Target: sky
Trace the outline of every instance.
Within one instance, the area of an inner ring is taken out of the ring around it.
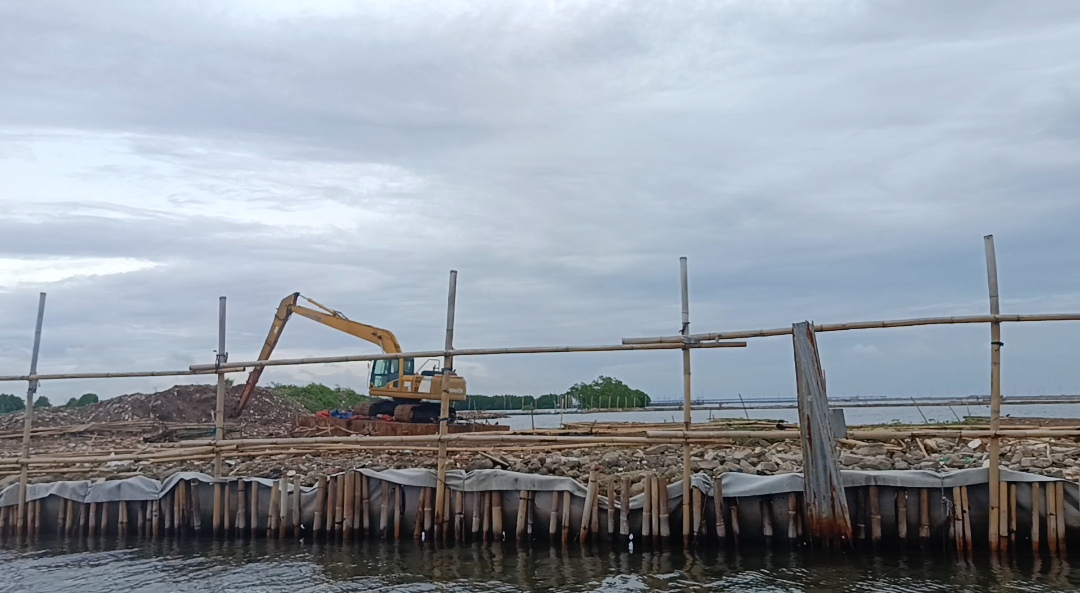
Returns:
[[[676,334],[680,326],[679,256],[688,257],[692,333],[819,323],[988,313],[983,235],[995,235],[1004,313],[1079,312],[1080,300],[1080,4],[1069,1],[1031,3],[906,1],[402,2],[81,2],[0,2],[0,374],[27,372],[39,291],[48,293],[39,370],[46,373],[178,369],[214,361],[219,296],[228,296],[227,349],[231,361],[255,359],[279,299],[297,290],[358,320],[394,331],[407,351],[442,348],[449,270],[458,270],[455,346],[462,348],[619,343],[622,338]],[[983,325],[828,333],[819,338],[830,395],[980,395],[989,391],[989,329]],[[674,351],[458,358],[455,367],[475,394],[543,394],[609,374],[660,399],[677,398],[682,388],[680,354]],[[694,397],[792,397],[795,385],[790,338],[771,338],[693,354]],[[1004,394],[1080,393],[1076,361],[1080,323],[1005,325],[1002,375]],[[376,353],[374,346],[298,317],[285,330],[275,358]],[[107,397],[211,378],[45,381],[38,392],[56,401],[91,390]],[[367,364],[270,368],[262,382],[319,382],[365,390]],[[7,383],[0,391],[23,394],[26,383]]]

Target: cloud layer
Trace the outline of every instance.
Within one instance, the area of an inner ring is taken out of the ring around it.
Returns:
[[[300,3],[124,2],[101,5],[44,2],[0,5],[0,312],[0,364],[11,374],[25,372],[38,290],[50,293],[41,368],[46,371],[172,368],[213,360],[218,295],[229,296],[229,353],[233,360],[254,358],[279,298],[297,289],[360,320],[394,330],[408,350],[441,346],[448,269],[460,270],[457,344],[461,347],[617,342],[621,337],[675,333],[679,323],[678,256],[690,257],[693,331],[775,327],[806,319],[823,322],[987,311],[982,235],[996,235],[1006,312],[1080,311],[1080,200],[1080,5],[986,2],[956,8],[930,2],[756,3]],[[988,390],[987,329],[971,327],[865,332],[821,339],[833,394],[968,394]],[[631,353],[464,359],[458,365],[476,393],[561,391],[576,382],[612,373],[658,397],[674,397],[682,389],[677,353]],[[695,353],[695,396],[788,395],[793,391],[790,345],[774,338],[745,349]],[[1077,392],[1074,326],[1006,327],[1005,393]],[[288,328],[278,356],[367,352],[368,345],[299,319]],[[365,365],[269,370],[265,381],[317,380],[362,387]],[[89,389],[106,395],[167,386],[165,380],[47,383],[41,392],[59,399]]]

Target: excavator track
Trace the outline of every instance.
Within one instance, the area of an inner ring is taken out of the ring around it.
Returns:
[[[416,424],[421,423],[426,424],[437,423],[439,419],[440,408],[440,404],[428,403],[422,403],[418,404],[402,404],[397,406],[394,411],[394,418],[395,422]],[[450,421],[453,422],[456,417],[456,411],[451,407],[450,414]]]

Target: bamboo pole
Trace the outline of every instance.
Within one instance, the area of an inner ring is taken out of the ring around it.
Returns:
[[[355,472],[350,469],[346,470],[344,484],[344,500],[346,501],[343,508],[343,524],[342,528],[343,534],[343,538],[347,541],[351,538],[352,534],[353,512],[355,496]]]
[[[220,534],[222,523],[221,519],[222,509],[222,483],[213,483],[212,528],[214,537],[218,537]]]
[[[446,330],[444,348],[447,352],[443,357],[440,400],[439,431],[439,437],[445,437],[448,433],[448,427],[450,412],[450,382],[453,365],[453,345],[457,276],[457,270],[451,270],[449,282]],[[438,452],[435,509],[436,514],[434,518],[436,532],[435,536],[437,540],[442,538],[442,532],[444,520],[444,511],[446,492],[447,452],[447,443],[440,439]]]
[[[237,530],[237,537],[242,538],[247,531],[248,508],[247,505],[248,499],[246,489],[246,480],[240,479],[237,485],[237,512],[235,521]],[[257,486],[253,482],[253,488]]]
[[[183,480],[179,480],[176,484],[175,488],[176,492],[175,502],[176,508],[175,513],[177,529],[179,534],[190,520],[190,514],[188,511],[187,483]]]
[[[619,534],[623,539],[627,539],[631,535],[630,530],[629,512],[630,510],[630,489],[631,485],[629,477],[624,476],[621,480],[620,495],[620,521]]]
[[[379,527],[380,537],[384,539],[388,538],[389,520],[389,504],[390,492],[388,482],[382,481],[380,504],[380,518]]]
[[[433,508],[433,503],[437,496],[437,492],[438,488],[424,488],[426,495],[423,501],[423,534],[432,534],[435,526],[435,513],[442,515],[439,508]]]
[[[1016,322],[1080,321],[1080,313],[1053,313],[1055,314],[989,315],[954,316],[849,322],[811,325],[814,333],[939,325],[974,324]],[[752,338],[790,336],[793,328],[787,327],[770,329],[748,330],[694,334],[688,337],[692,343],[703,345],[718,340],[743,340]],[[626,345],[657,345],[661,344],[680,345],[686,340],[688,336],[674,336],[635,338],[625,338],[620,341]]]
[[[278,538],[283,539],[287,536],[287,532],[289,524],[289,515],[290,506],[288,496],[288,484],[287,479],[284,475],[279,477],[278,483],[278,487],[280,491],[279,498],[279,511]]]
[[[418,541],[422,539],[424,535],[425,512],[425,508],[428,504],[429,488],[420,488],[415,517],[414,526],[414,539]]]
[[[164,531],[166,535],[173,533],[174,512],[174,503],[172,493],[166,493],[162,500],[163,512]]]
[[[97,502],[90,502],[90,529],[86,531],[86,537],[93,537],[97,535]]]
[[[760,505],[760,512],[762,519],[762,532],[765,539],[766,545],[771,545],[773,534],[773,528],[771,508],[771,498],[766,496],[761,498],[759,501]]]
[[[682,515],[682,530],[685,544],[690,543],[691,533],[691,446],[690,442],[683,442]],[[684,430],[690,433],[692,426],[692,393],[690,340],[684,339],[682,353],[683,379],[683,414]],[[681,334],[687,337],[690,333],[689,300],[687,257],[680,257],[680,275],[682,310],[682,319]]]
[[[103,536],[108,534],[109,518],[109,511],[110,503],[106,501],[101,504],[101,521],[100,519],[101,535]],[[41,519],[41,513],[39,507],[38,517],[37,518],[39,522]]]
[[[281,493],[279,488],[277,488],[276,482],[271,482],[271,496],[269,504],[268,513],[267,538],[270,539],[274,538],[278,531],[279,513],[279,508],[281,503],[280,496]]]
[[[1000,544],[1000,489],[1000,441],[996,434],[990,437],[989,454],[989,534],[991,551],[998,551]],[[1001,390],[1000,384],[1001,326],[999,321],[991,321],[991,377],[990,428],[992,433],[996,433],[1000,427]],[[995,316],[1000,314],[996,257],[993,236],[988,234],[984,239],[990,306],[990,313]]]
[[[568,543],[571,531],[571,495],[569,491],[562,491],[563,498],[561,507],[562,509],[562,542],[564,545]]]
[[[519,543],[524,541],[526,530],[526,524],[529,507],[528,500],[529,490],[521,490],[519,494],[519,501],[515,527],[515,532],[516,538]]]
[[[38,388],[39,380],[30,378],[27,392],[24,413],[24,428],[22,444],[22,458],[27,461],[31,456],[31,436],[34,405],[34,396]],[[25,460],[20,467],[20,476],[18,494],[16,528],[16,536],[21,537],[24,532],[24,524],[26,520],[29,479],[28,473],[29,465]],[[35,375],[40,351],[40,346],[46,297],[46,293],[42,292],[39,295],[39,300],[31,358],[30,375]]]
[[[313,531],[317,537],[322,532],[323,528],[324,516],[326,512],[326,503],[328,487],[328,479],[324,476],[320,476],[317,481],[316,501],[314,517]],[[387,526],[387,510],[388,498],[387,483],[383,481],[383,488],[381,504],[381,517],[380,532],[383,537],[385,537]]]
[[[921,544],[924,548],[928,545],[930,536],[930,513],[929,490],[925,488],[919,488],[919,506],[920,520],[919,535]]]
[[[866,538],[866,530],[865,511],[867,506],[866,501],[866,491],[863,489],[857,489],[855,499],[856,506],[853,513],[856,518],[855,535],[857,540],[864,542]]]
[[[794,492],[790,492],[788,498],[788,539],[793,545],[798,539],[798,532],[797,511],[798,507],[797,502],[797,494]]]
[[[9,507],[0,507],[0,537],[7,537],[8,525]]]
[[[401,541],[402,524],[405,511],[405,496],[404,487],[397,485],[392,485],[391,489],[393,493],[394,501],[394,541]]]
[[[897,515],[898,540],[900,540],[901,545],[906,545],[908,536],[908,489],[902,488],[897,491],[896,503]]]
[[[118,505],[118,523],[117,527],[119,536],[127,536],[129,528],[128,509],[127,501],[121,500]],[[67,522],[73,509],[70,499],[67,503],[67,514],[65,520],[64,528],[66,532],[70,533],[70,523]]]
[[[653,533],[652,524],[653,526],[653,496],[652,477],[647,475],[643,479],[644,492],[641,536],[643,541],[648,541],[651,537]]]
[[[690,487],[689,495],[692,500],[692,535],[696,540],[699,536],[702,528],[703,494],[699,489]],[[686,491],[683,496],[687,496]]]
[[[483,511],[482,502],[483,496],[481,492],[473,492],[472,500],[471,531],[471,535],[472,541],[479,541],[481,538],[482,517]]]
[[[880,545],[882,536],[882,526],[879,502],[879,491],[877,486],[871,485],[869,488],[869,499],[871,518],[871,534],[872,542],[875,548]]]
[[[527,510],[527,515],[526,520],[527,524],[526,531],[526,536],[529,541],[532,541],[534,530],[535,508],[535,499],[536,491],[528,491]]]
[[[614,540],[616,535],[616,519],[617,515],[616,510],[616,490],[614,477],[607,478],[607,505],[605,513],[607,528],[607,534],[610,540]]]
[[[463,542],[465,531],[465,491],[454,491],[454,538],[456,542]]]
[[[1031,528],[1031,535],[1032,549],[1035,554],[1039,554],[1040,550],[1040,529],[1041,511],[1040,509],[1042,496],[1039,482],[1031,482],[1031,515],[1032,519]]]
[[[342,531],[343,517],[346,497],[345,494],[345,482],[346,474],[342,474],[334,477],[336,489],[335,493],[334,518],[334,527],[335,537],[339,537]]]
[[[138,537],[144,537],[147,535],[146,524],[146,506],[145,501],[136,501],[136,518],[137,524],[136,529]],[[81,535],[83,525],[85,525],[86,516],[85,509],[86,505],[84,503],[80,505],[79,521],[80,519],[80,533]]]
[[[302,525],[301,490],[302,484],[301,477],[298,472],[293,478],[292,518],[292,524],[294,537],[299,538],[303,537]]]
[[[259,492],[260,482],[253,481],[251,484],[250,503],[250,537],[256,540],[259,529]],[[316,516],[318,517],[319,511],[318,503],[320,499],[318,495],[326,489],[324,487],[317,492],[316,499]],[[317,517],[316,524],[315,529],[317,529],[318,519]]]
[[[215,366],[218,370],[217,377],[215,420],[215,440],[220,441],[225,438],[224,427],[226,380],[225,373],[220,371],[220,366],[227,361],[227,353],[225,349],[226,325],[226,296],[220,296],[219,303],[218,347],[215,358]],[[221,478],[223,473],[221,451],[217,450],[214,460],[214,474],[215,478]],[[216,499],[219,493],[215,490],[215,505],[217,505]],[[218,528],[215,525],[215,536]]]
[[[62,536],[66,515],[66,500],[61,498],[58,502],[57,527],[57,534]],[[0,536],[4,535],[7,524],[6,511],[7,507],[2,507],[3,513],[5,514],[0,514]]]
[[[998,483],[999,495],[999,521],[998,525],[999,529],[999,548],[1002,553],[1007,553],[1009,545],[1009,518],[1008,514],[1009,506],[1009,486],[1007,482],[1003,481]]]
[[[1058,556],[1058,540],[1057,503],[1056,498],[1057,494],[1056,485],[1052,482],[1046,483],[1046,518],[1049,549],[1052,556]]]
[[[732,537],[736,546],[737,546],[740,538],[740,533],[741,529],[738,514],[738,501],[737,497],[730,506],[731,518],[731,529]]]
[[[670,536],[669,504],[668,485],[666,478],[660,477],[658,480],[658,494],[657,501],[660,505],[659,512],[659,516],[660,520],[659,524],[660,534],[662,541],[666,541]]]
[[[1015,550],[1017,527],[1017,485],[1014,483],[1009,483],[1009,495],[1010,507],[1009,514],[1010,518],[1009,529],[1009,539],[1010,545]]]
[[[952,490],[953,528],[955,546],[958,554],[963,554],[965,546],[964,545],[963,508],[961,490],[961,486],[954,486]]]
[[[722,484],[722,476],[713,481],[713,490],[715,517],[715,527],[718,540],[722,542],[726,539],[727,531],[725,521],[724,504],[724,500]]]
[[[551,491],[550,496],[549,534],[550,541],[554,542],[559,532],[559,502],[562,494],[558,491]]]
[[[598,470],[591,470],[589,477],[581,524],[579,532],[579,541],[583,542],[587,541],[589,533],[589,528],[592,520],[594,508],[594,502],[598,494],[599,485],[598,482]]]
[[[1067,534],[1066,515],[1064,491],[1064,483],[1060,481],[1054,483],[1056,490],[1056,497],[1057,511],[1056,515],[1057,527],[1057,535],[1059,539],[1059,552],[1062,557],[1066,556],[1067,548]]]
[[[149,501],[150,507],[150,514],[152,533],[152,537],[157,540],[160,536],[161,530],[161,521],[162,517],[160,499],[156,499]]]
[[[370,481],[367,475],[361,473],[362,509],[362,526],[365,536],[371,536],[370,523]]]
[[[231,492],[230,483],[226,481],[222,486],[222,512],[223,532],[226,537],[228,537],[232,528],[232,508],[230,502]],[[166,524],[166,530],[168,527]]]
[[[503,524],[503,497],[501,491],[496,490],[491,492],[492,506],[491,504],[493,541],[505,541],[505,534]]]
[[[492,492],[484,492],[482,502],[482,537],[484,542],[487,542],[492,529]]]

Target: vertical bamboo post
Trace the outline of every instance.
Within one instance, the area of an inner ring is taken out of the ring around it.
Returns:
[[[1008,483],[1004,481],[1000,481],[998,485],[999,495],[999,519],[998,523],[999,529],[999,549],[1003,552],[1007,552],[1009,543],[1009,519],[1008,515],[1009,505],[1008,498],[1009,490]]]
[[[735,498],[733,503],[730,506],[731,518],[730,516],[732,538],[736,546],[738,545],[741,531],[738,513],[738,506],[739,508],[738,498]]]
[[[247,521],[248,515],[246,481],[240,478],[237,485],[237,509],[236,520],[237,538],[242,538],[247,531]]]
[[[128,534],[128,527],[129,523],[128,516],[128,508],[127,501],[121,500],[118,505],[118,535],[125,536]],[[69,518],[72,510],[70,503],[72,501],[68,501],[67,510],[67,515],[65,519]],[[64,527],[66,531],[70,531],[70,523],[65,523]]]
[[[222,500],[222,484],[219,482],[215,482],[213,486],[212,528],[214,537],[218,537],[220,534],[221,526]]]
[[[20,474],[16,526],[16,536],[21,538],[26,523],[27,503],[29,480],[29,463],[31,448],[31,437],[34,399],[39,383],[36,378],[29,380],[24,413],[24,429],[22,443],[22,459],[20,459]],[[39,356],[46,294],[42,291],[39,295],[39,300],[31,358],[30,375],[37,375],[37,364]]]
[[[568,491],[563,491],[562,507],[562,543],[565,544],[569,541],[571,529],[571,493]]]
[[[690,489],[690,495],[692,499],[692,507],[693,511],[692,522],[692,535],[696,540],[700,535],[703,523],[702,518],[704,507],[702,490],[692,487]]]
[[[90,529],[86,531],[86,537],[93,537],[97,535],[97,502],[90,502]]]
[[[958,555],[964,552],[964,547],[963,509],[961,490],[961,486],[954,486],[952,490],[953,527],[954,541]]]
[[[622,538],[629,538],[630,534],[630,524],[629,520],[630,502],[630,478],[625,476],[621,479],[620,494],[620,522],[619,533]]]
[[[1054,482],[1048,482],[1046,485],[1046,514],[1047,530],[1049,549],[1052,556],[1057,556],[1058,552],[1058,537],[1057,530],[1058,526],[1057,517],[1057,504],[1056,500],[1057,490]]]
[[[394,484],[391,489],[393,493],[394,503],[394,541],[401,541],[401,536],[402,524],[405,511],[405,495],[404,486]]]
[[[864,542],[866,538],[866,521],[865,512],[867,507],[866,494],[866,489],[859,488],[856,492],[854,516],[856,517],[855,532],[856,539],[861,542]]]
[[[250,505],[250,518],[249,525],[251,538],[256,540],[259,530],[259,491],[260,483],[256,481],[251,482]],[[319,500],[317,496],[317,502]],[[318,509],[318,503],[316,508]]]
[[[908,537],[908,491],[905,487],[897,490],[896,501],[898,538],[902,546],[906,545],[906,541]]]
[[[464,542],[465,526],[465,492],[457,489],[454,493],[454,536],[456,542]]]
[[[434,500],[437,498],[437,492],[438,488],[433,489],[429,488],[425,488],[425,497],[423,501],[423,534],[433,534],[433,530],[435,526],[435,513],[440,510],[433,507]]]
[[[919,505],[920,519],[919,536],[921,541],[921,545],[925,548],[929,544],[930,532],[930,513],[929,490],[925,488],[919,488]]]
[[[1057,535],[1059,539],[1059,554],[1064,557],[1067,551],[1066,515],[1064,489],[1064,482],[1058,481],[1054,483],[1056,490],[1056,497],[1057,511],[1056,515],[1057,527]]]
[[[584,543],[588,538],[589,527],[591,523],[594,506],[594,501],[598,494],[599,485],[598,482],[598,471],[594,469],[590,472],[587,490],[579,533],[579,540]]]
[[[443,358],[442,379],[442,388],[440,396],[439,434],[440,438],[438,449],[437,476],[435,504],[435,513],[436,539],[441,539],[444,520],[444,511],[446,491],[447,451],[446,441],[442,440],[447,434],[450,412],[450,380],[453,364],[453,358],[452,354],[456,297],[457,271],[451,270],[449,283],[446,332],[444,345],[446,353]]]
[[[336,503],[337,483],[337,476],[327,476],[327,483],[326,503],[324,519],[324,528],[326,532],[326,538],[331,539],[334,535],[334,520]]]
[[[370,480],[366,474],[360,473],[361,478],[362,508],[362,526],[365,536],[370,536],[371,532],[370,527]]]
[[[70,499],[66,501],[66,517],[64,527],[65,536],[69,536],[72,534],[76,519],[75,506],[75,502]]]
[[[528,491],[527,512],[527,520],[526,536],[529,541],[532,541],[534,532],[535,512],[535,501],[536,491]]]
[[[217,443],[225,438],[224,429],[226,378],[224,372],[217,372],[217,381],[215,417],[215,454],[213,467],[214,471],[214,477],[221,478],[223,472],[221,451],[216,447]],[[226,297],[222,295],[219,299],[218,347],[215,358],[215,364],[218,369],[227,361],[228,357],[225,347],[226,325]],[[215,507],[219,496],[218,487],[215,485]],[[215,536],[218,528],[215,526]]]
[[[314,514],[314,518],[313,531],[316,536],[322,533],[323,528],[324,516],[326,512],[326,504],[328,488],[328,481],[326,476],[320,476],[317,481],[316,502]],[[380,527],[383,536],[387,527],[385,518],[388,501],[388,494],[386,486],[386,482],[383,482],[382,503],[383,521]]]
[[[418,541],[423,538],[425,531],[424,527],[425,523],[425,508],[429,508],[429,500],[430,493],[428,488],[420,488],[415,517],[414,526],[414,539]]]
[[[31,537],[36,538],[38,534],[40,523],[40,512],[41,510],[40,499],[28,502],[28,517],[27,521],[28,531]]]
[[[689,300],[687,258],[681,256],[680,262],[681,297],[682,303],[682,324],[681,333],[684,337],[684,346],[682,350],[683,378],[683,412],[684,430],[690,432],[692,425],[692,398],[690,340]],[[682,527],[684,543],[689,543],[691,535],[691,446],[688,440],[683,442]]]
[[[167,492],[162,499],[163,512],[164,516],[164,530],[167,536],[174,531],[174,497],[172,492]]]
[[[288,527],[290,523],[288,515],[291,507],[289,501],[288,484],[287,477],[283,475],[279,478],[278,485],[280,490],[279,501],[279,512],[278,539],[284,539],[287,535]]]
[[[110,503],[106,501],[101,504],[101,516],[100,527],[102,536],[106,535],[108,534],[109,518],[109,511]],[[37,519],[39,522],[41,519],[41,513],[39,508]]]
[[[515,535],[519,543],[524,541],[526,530],[526,524],[529,509],[528,498],[529,490],[521,490],[519,494],[519,501],[515,527]]]
[[[723,541],[726,539],[726,526],[725,522],[724,501],[722,485],[722,475],[713,481],[713,490],[715,517],[715,527],[718,540]]]
[[[8,528],[9,507],[0,507],[0,537],[6,537]],[[60,522],[61,527],[62,526],[63,522]]]
[[[643,541],[647,541],[653,534],[653,493],[652,480],[651,476],[646,475],[643,480],[644,490],[644,496],[641,537]]]
[[[554,542],[559,532],[559,502],[562,494],[558,491],[551,491],[550,496],[549,534],[550,541]]]
[[[505,538],[503,523],[503,500],[502,491],[495,490],[491,492],[491,508],[492,522],[491,520],[493,541],[503,541]]]
[[[380,521],[379,525],[380,535],[383,539],[387,539],[389,528],[389,506],[390,492],[388,482],[382,480],[380,503]],[[320,479],[320,485],[323,484],[323,479]]]
[[[965,544],[965,548],[969,551],[973,551],[973,543],[974,541],[970,523],[970,507],[968,489],[966,485],[961,488],[961,496],[963,519],[963,528]]]
[[[659,514],[660,522],[659,526],[661,539],[665,542],[670,536],[669,503],[668,484],[667,479],[662,477],[658,479],[658,491],[659,495],[657,499],[659,506]]]
[[[491,530],[492,512],[492,496],[491,492],[483,492],[481,498],[481,540],[486,543],[489,538],[489,534]]]
[[[178,533],[182,532],[184,527],[190,519],[190,515],[187,511],[188,507],[188,499],[186,492],[187,483],[183,480],[179,480],[176,484],[175,488],[176,492],[175,501],[175,520]]]
[[[223,494],[223,500],[222,504],[223,514],[222,512],[223,529],[224,535],[228,537],[232,528],[232,506],[230,503],[231,493],[232,489],[229,482],[225,482],[222,486]]]
[[[136,522],[137,520],[136,531],[138,536],[143,537],[147,535],[146,530],[146,506],[144,501],[136,501]],[[85,520],[85,510],[86,504],[82,503],[80,506],[80,534]]]
[[[610,477],[608,481],[607,510],[606,512],[607,526],[607,531],[609,539],[614,540],[616,535],[616,519],[617,515],[616,508],[616,490],[614,477]]]
[[[991,435],[989,449],[989,529],[990,549],[994,552],[999,551],[1000,539],[1000,441],[997,435],[1000,425],[1001,391],[1000,377],[1001,351],[1001,323],[995,320],[991,325],[991,380],[990,427]],[[987,234],[984,239],[991,315],[1000,315],[996,254],[993,236]]]
[[[788,498],[788,538],[790,543],[794,544],[798,539],[798,521],[797,512],[798,508],[797,499],[797,494],[794,492],[790,492]]]
[[[481,492],[473,492],[472,501],[471,538],[472,536],[472,541],[478,541],[481,537],[482,515],[483,510],[482,503],[483,496]]]
[[[57,528],[57,534],[59,535],[63,533],[63,528],[66,517],[66,508],[65,499],[60,499],[58,505]],[[6,535],[5,531],[7,526],[7,507],[0,507],[0,536]]]
[[[342,474],[334,477],[336,487],[335,494],[334,517],[334,526],[335,538],[341,535],[343,524],[343,517],[346,497],[345,494],[345,484],[347,473]]]
[[[869,498],[871,518],[871,536],[874,547],[880,546],[882,535],[882,525],[879,502],[879,491],[876,485],[869,486]]]
[[[302,482],[300,474],[298,472],[293,478],[292,519],[293,536],[297,538],[303,537],[302,524],[301,491]]]
[[[277,532],[278,524],[280,501],[280,491],[276,482],[271,482],[271,495],[269,503],[267,527],[267,538],[270,539],[274,538]]]
[[[1031,535],[1032,549],[1035,554],[1040,553],[1040,545],[1041,491],[1039,482],[1031,482]]]
[[[1009,483],[1009,499],[1010,503],[1009,512],[1010,519],[1009,528],[1009,545],[1015,549],[1017,528],[1017,487],[1016,483]]]
[[[149,502],[151,507],[150,511],[152,526],[152,536],[155,540],[160,536],[161,530],[161,510],[160,499],[154,499]]]
[[[345,474],[344,491],[344,500],[346,501],[344,505],[343,524],[342,529],[343,533],[343,537],[346,541],[350,540],[352,533],[353,513],[355,497],[355,480],[356,474],[352,469],[348,469]]]
[[[659,477],[655,474],[650,477],[650,486],[652,493],[652,534],[655,542],[659,542],[661,534],[661,498],[659,481]]]
[[[762,532],[767,546],[772,544],[773,530],[771,497],[765,496],[760,499],[760,512],[762,519]]]

